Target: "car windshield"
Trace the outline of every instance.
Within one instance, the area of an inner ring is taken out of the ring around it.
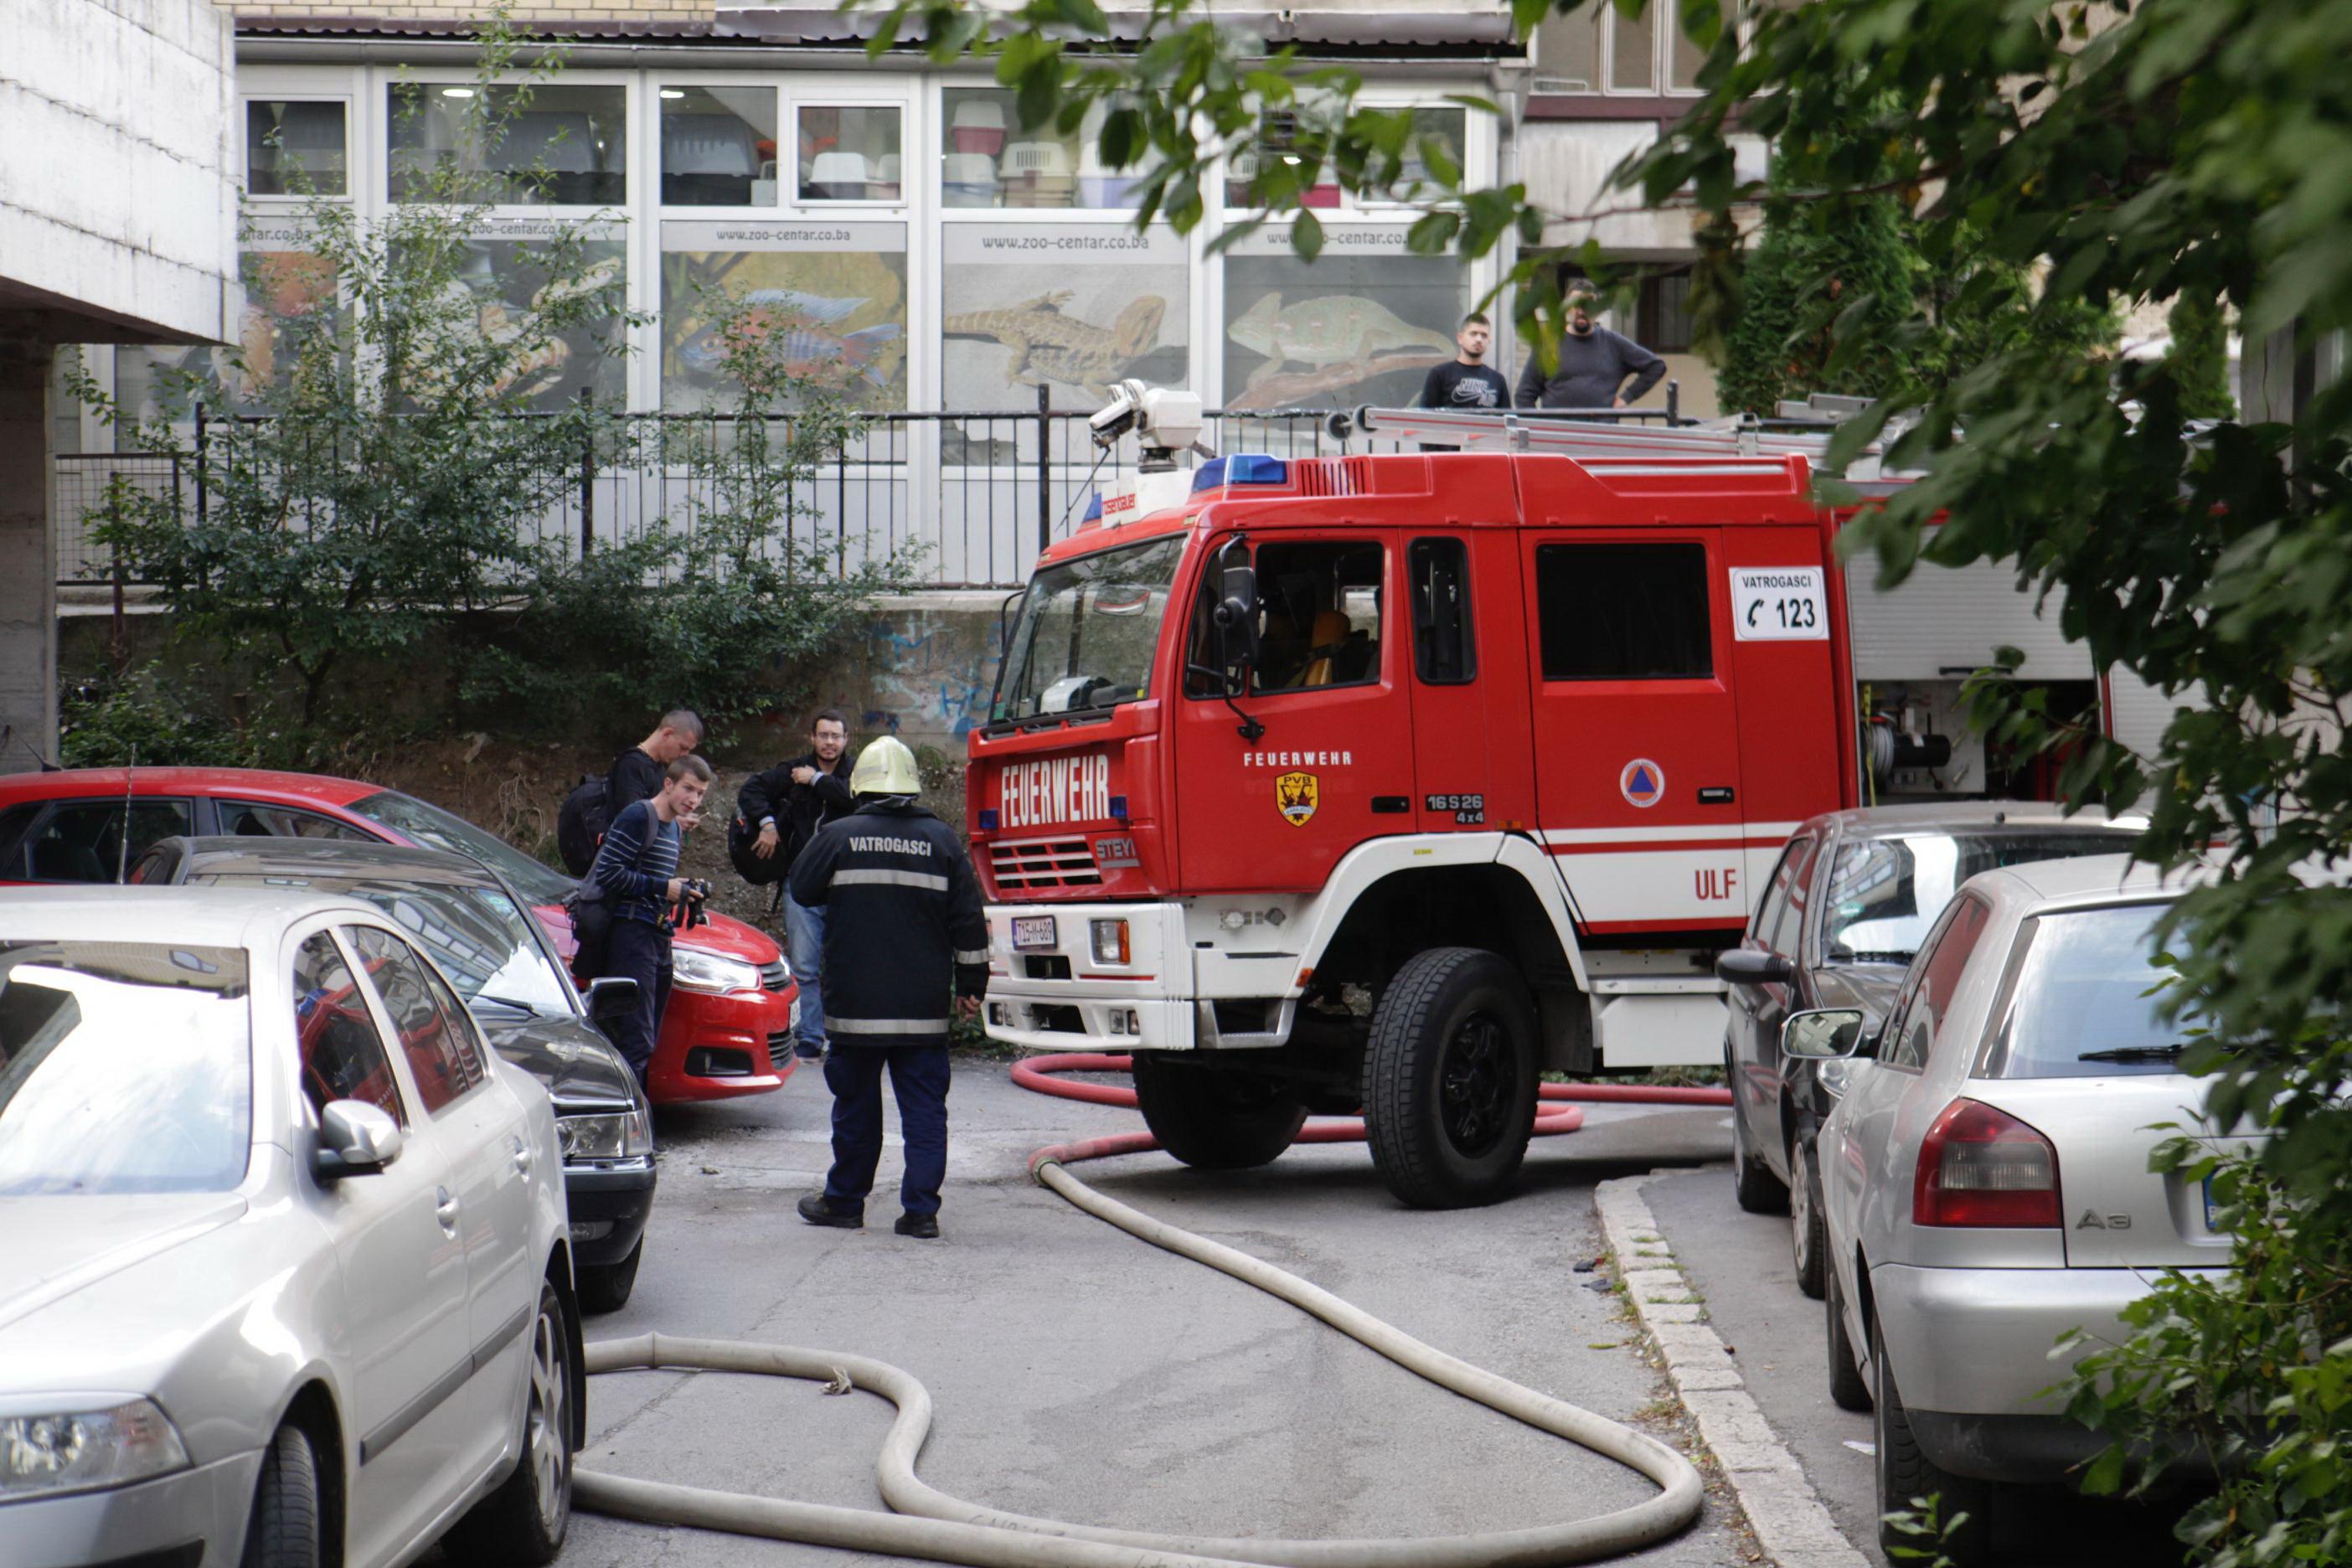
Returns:
[[[265,873],[198,872],[185,879],[192,885],[235,884],[299,885],[320,892],[356,897],[373,905],[424,946],[470,1006],[486,998],[491,1005],[519,1004],[544,1016],[572,1013],[572,994],[534,935],[529,919],[503,891],[493,889],[411,884],[394,879],[338,877],[290,878],[280,870]]]
[[[2004,1079],[2041,1079],[2178,1071],[2173,1050],[2183,1039],[2183,1026],[2160,1017],[2161,987],[2172,975],[2156,963],[2155,926],[2168,906],[2158,902],[2050,914],[2028,921],[2019,936],[2024,953],[1986,1075]]]
[[[116,942],[0,942],[0,1198],[46,1194],[109,1194],[229,1191],[245,1177],[251,1138],[251,1087],[247,964],[242,950]]]
[[[1930,832],[1847,841],[1841,846],[1829,882],[1820,948],[1826,962],[1908,963],[1958,887],[1981,872],[2025,863],[2123,852],[2135,836],[2122,830],[2073,833]]]
[[[1184,545],[1183,535],[1104,552],[1045,568],[1030,581],[1012,635],[992,721],[1017,721],[1042,715],[1105,708],[1148,696],[1152,658]]]
[[[561,904],[579,885],[563,873],[535,859],[508,843],[444,810],[394,791],[383,791],[353,803],[346,808],[398,834],[415,844],[463,855],[497,870],[527,900],[540,906]]]

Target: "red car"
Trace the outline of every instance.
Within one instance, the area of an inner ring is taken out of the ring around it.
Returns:
[[[235,769],[142,767],[0,775],[0,883],[117,882],[148,846],[167,836],[208,834],[349,837],[451,850],[491,866],[530,900],[568,960],[574,942],[561,905],[576,886],[572,879],[449,813],[401,793],[351,780],[309,774]],[[708,924],[677,933],[674,950],[675,984],[650,1071],[647,1096],[656,1103],[722,1099],[776,1090],[793,1069],[791,1037],[798,994],[781,948],[763,932],[729,917],[712,913]]]

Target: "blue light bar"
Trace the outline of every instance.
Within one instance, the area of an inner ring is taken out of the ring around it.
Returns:
[[[1081,519],[1081,522],[1089,522],[1099,521],[1102,516],[1102,499],[1100,491],[1097,490],[1093,493],[1088,505]]]
[[[1129,817],[1129,799],[1125,795],[1111,795],[1108,800],[1108,814],[1112,818],[1124,821]]]
[[[1283,485],[1288,483],[1288,466],[1286,460],[1268,454],[1244,454],[1216,458],[1207,462],[1196,471],[1192,489],[1194,492],[1234,485]]]

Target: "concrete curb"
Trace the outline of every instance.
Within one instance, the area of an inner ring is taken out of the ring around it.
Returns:
[[[1771,1430],[1720,1339],[1703,1321],[1703,1308],[1678,1268],[1639,1190],[1661,1173],[1603,1182],[1595,1191],[1596,1206],[1635,1318],[1658,1348],[1668,1374],[1740,1505],[1767,1559],[1780,1568],[1871,1568],[1869,1559],[1843,1535],[1791,1452]]]

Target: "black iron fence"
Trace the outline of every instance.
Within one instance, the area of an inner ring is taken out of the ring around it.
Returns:
[[[1091,495],[1131,474],[1139,452],[1131,435],[1104,452],[1094,444],[1085,411],[1055,409],[1043,387],[1034,411],[881,412],[860,416],[856,435],[792,489],[794,538],[845,567],[918,545],[917,578],[930,587],[1009,588],[1024,583],[1042,549],[1078,526]],[[657,525],[693,530],[721,500],[706,468],[679,457],[691,447],[721,447],[740,416],[667,414],[613,414],[559,457],[562,466],[534,493],[562,498],[515,519],[523,538],[589,551]],[[101,523],[132,489],[193,521],[203,518],[219,488],[216,464],[227,460],[222,417],[198,410],[181,451],[58,455],[51,495],[61,583],[137,583],[97,536]],[[1396,441],[1367,437],[1335,410],[1208,411],[1202,442],[1215,452],[1254,451],[1299,458],[1396,449]]]

